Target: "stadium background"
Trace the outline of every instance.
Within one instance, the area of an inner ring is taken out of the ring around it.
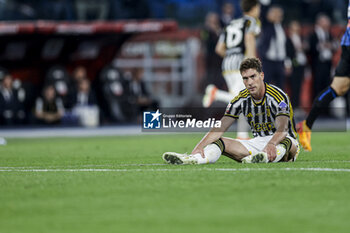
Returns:
[[[229,2],[234,6],[233,17],[241,17],[241,12],[238,0],[222,1],[199,0],[195,1],[134,1],[130,0],[120,1],[62,1],[4,1],[0,3],[1,20],[0,29],[1,36],[0,57],[0,70],[10,73],[15,81],[14,88],[18,90],[19,101],[16,111],[21,108],[21,120],[1,121],[1,127],[22,127],[43,125],[36,121],[34,112],[36,99],[40,96],[45,85],[54,84],[59,95],[63,99],[67,114],[58,125],[69,126],[76,126],[80,124],[70,113],[74,104],[70,102],[75,68],[80,67],[86,68],[86,76],[91,82],[92,89],[96,95],[99,112],[99,121],[84,125],[101,125],[136,124],[140,122],[140,114],[144,109],[173,108],[174,111],[192,107],[201,107],[201,99],[206,85],[211,82],[225,89],[223,78],[210,72],[211,66],[219,67],[219,63],[211,64],[207,57],[215,56],[208,46],[205,21],[206,15],[210,12],[221,14],[224,3]],[[298,19],[302,24],[302,34],[306,38],[312,33],[316,15],[321,12],[327,14],[332,20],[331,32],[334,37],[334,42],[339,41],[345,27],[347,2],[342,0],[336,1],[317,0],[313,1],[276,1],[271,3],[281,5],[285,11],[284,25],[286,30],[290,20]],[[313,99],[313,76],[307,67],[301,87],[301,116],[308,111]],[[151,102],[146,106],[138,106],[137,98],[130,93],[130,81],[134,77],[141,77],[147,89],[147,95]],[[109,78],[109,71],[116,71],[122,80]],[[333,65],[338,61],[340,50],[339,46],[333,57]],[[62,77],[54,77],[55,70],[60,70],[64,73]],[[285,90],[290,94],[290,80],[286,80],[287,84]],[[349,110],[349,101],[340,107]],[[214,107],[223,108],[225,104],[215,103]],[[62,82],[66,88],[62,88]]]

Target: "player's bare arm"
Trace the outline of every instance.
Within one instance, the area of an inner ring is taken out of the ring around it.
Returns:
[[[286,116],[282,116],[284,115],[280,116],[277,116],[276,119],[275,123],[276,131],[271,139],[268,143],[263,150],[265,152],[268,154],[269,161],[273,161],[276,157],[277,156],[276,151],[276,147],[288,134],[288,128],[289,118]]]
[[[228,128],[232,125],[235,120],[234,118],[225,116],[221,118],[221,127],[219,128],[212,128],[202,139],[195,147],[192,152],[192,154],[195,154],[200,153],[202,157],[204,157],[204,153],[203,151],[204,147],[218,140],[222,136],[224,132],[226,132]]]
[[[246,50],[245,55],[247,58],[252,57],[256,57],[256,37],[254,33],[248,32],[250,33],[246,33],[244,41]]]
[[[224,57],[225,57],[226,51],[226,46],[224,42],[218,41],[218,43],[216,45],[215,51],[219,56]]]

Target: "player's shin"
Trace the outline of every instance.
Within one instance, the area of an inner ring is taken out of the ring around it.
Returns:
[[[219,159],[221,155],[224,150],[224,144],[221,138],[213,143],[208,145],[204,148],[204,158],[199,154],[194,154],[193,157],[195,157],[197,160],[197,164],[203,164],[214,163]]]
[[[228,92],[222,90],[218,90],[216,91],[215,100],[224,102],[225,103],[229,103],[235,96]]]
[[[332,87],[328,87],[319,94],[316,98],[313,105],[311,110],[306,120],[306,125],[311,129],[315,120],[316,120],[320,113],[322,113],[325,108],[327,108],[330,102],[338,96]]]
[[[292,143],[291,139],[290,139],[286,137],[286,138],[281,141],[276,147],[276,151],[277,155],[274,161],[271,162],[277,162],[281,161],[282,158],[288,153],[289,153],[290,149],[291,149]]]

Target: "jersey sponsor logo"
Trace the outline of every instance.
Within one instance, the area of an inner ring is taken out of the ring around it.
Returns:
[[[273,131],[275,128],[274,123],[270,122],[256,123],[255,124],[252,120],[250,123],[251,128],[254,128],[256,132],[265,131]]]

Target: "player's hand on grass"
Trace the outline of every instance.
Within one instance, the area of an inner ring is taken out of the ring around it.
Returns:
[[[276,147],[274,144],[270,143],[268,143],[265,147],[263,151],[267,153],[269,161],[271,162],[275,160],[277,156],[277,152]]]
[[[191,153],[193,155],[198,153],[203,157],[201,158],[205,158],[204,153],[204,149],[203,148],[199,148],[195,147]]]

